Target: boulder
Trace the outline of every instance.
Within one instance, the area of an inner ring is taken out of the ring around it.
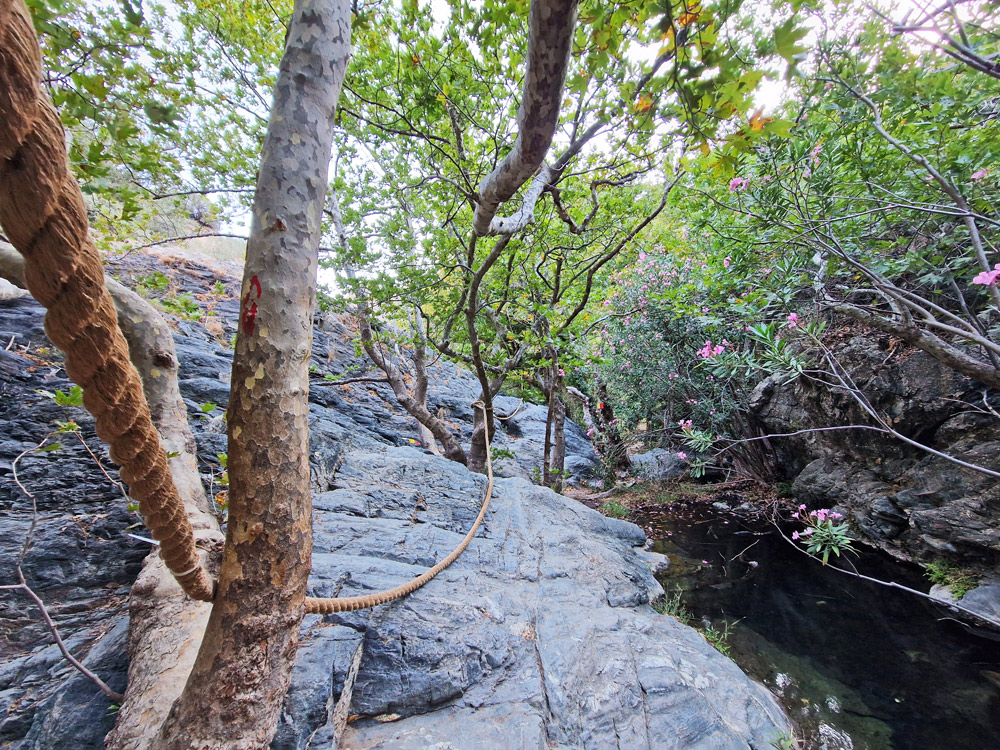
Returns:
[[[780,468],[793,483],[794,496],[811,508],[838,507],[872,541],[898,557],[916,559],[948,558],[962,564],[991,569],[1000,564],[1000,484],[993,477],[958,465],[946,457],[1000,471],[1000,422],[988,409],[1000,407],[1000,395],[953,371],[928,354],[873,335],[858,335],[833,346],[834,355],[877,413],[884,415],[900,434],[931,449],[925,450],[877,431],[860,429],[807,433],[793,437],[772,439]],[[755,387],[750,400],[755,421],[768,433],[785,433],[832,426],[873,424],[854,397],[842,389],[831,389],[804,377],[788,383],[772,376]]]
[[[685,472],[688,466],[687,461],[679,456],[676,451],[670,451],[660,448],[655,448],[644,453],[630,456],[634,474],[643,479],[665,481],[679,476]]]

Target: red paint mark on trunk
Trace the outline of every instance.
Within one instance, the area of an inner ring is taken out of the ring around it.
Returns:
[[[256,299],[260,298],[262,294],[262,288],[258,278],[255,274],[250,281],[250,289],[243,299],[243,311],[241,315],[241,324],[245,335],[250,336],[254,333],[256,324],[255,320],[257,314],[258,306],[256,302],[250,299],[256,286]]]

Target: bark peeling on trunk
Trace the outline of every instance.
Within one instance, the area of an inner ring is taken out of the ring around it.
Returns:
[[[263,147],[243,282],[241,310],[228,413],[230,498],[227,538],[216,599],[198,658],[181,699],[175,704],[160,740],[163,748],[266,748],[275,730],[296,650],[311,559],[311,508],[309,487],[308,382],[319,237],[333,132],[333,117],[350,50],[350,8],[344,0],[297,0],[276,84],[268,130]]]

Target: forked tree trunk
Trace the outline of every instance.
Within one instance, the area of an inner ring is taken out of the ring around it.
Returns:
[[[383,371],[400,405],[417,420],[422,442],[436,450],[435,439],[441,444],[445,457],[466,466],[468,458],[458,439],[444,421],[430,411],[426,406],[427,378],[425,359],[426,340],[419,318],[416,322],[417,336],[414,358],[416,377],[415,387],[412,394],[400,370],[381,350],[374,336],[371,323],[372,311],[368,300],[362,296],[356,310],[362,346],[371,361]],[[337,194],[331,191],[329,198],[329,209],[332,216],[339,243],[345,252],[349,245]],[[345,264],[344,273],[352,280],[357,277],[352,266]]]
[[[228,417],[229,524],[216,598],[198,657],[187,684],[164,726],[159,747],[177,749],[259,750],[267,747],[275,731],[297,647],[311,557],[308,412],[308,378],[318,250],[335,111],[350,49],[350,8],[346,0],[296,0],[276,84],[270,119],[263,147],[245,268]]]

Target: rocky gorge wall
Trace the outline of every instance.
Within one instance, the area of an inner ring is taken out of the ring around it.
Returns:
[[[1000,566],[1000,483],[995,479],[878,432],[859,429],[812,433],[772,440],[779,467],[791,481],[795,498],[813,508],[839,508],[870,540],[898,557],[920,560],[943,559],[988,570]],[[877,334],[848,336],[832,347],[834,355],[874,409],[902,434],[942,454],[1000,471],[1000,395],[942,365],[929,355]],[[804,377],[789,383],[774,375],[758,385],[750,400],[755,419],[766,433],[784,433],[840,425],[873,424],[854,398],[842,387],[831,388]]]
[[[772,696],[708,644],[701,635],[650,608],[662,592],[648,566],[662,562],[643,550],[646,536],[633,524],[611,519],[525,480],[540,462],[545,409],[499,398],[498,410],[511,415],[495,444],[510,451],[482,531],[458,561],[427,586],[407,598],[376,610],[307,618],[274,749],[331,748],[336,723],[333,714],[353,658],[361,658],[356,684],[346,700],[350,721],[340,747],[639,748],[764,748],[790,729]],[[425,570],[453,548],[477,514],[486,479],[418,447],[416,423],[397,407],[386,384],[337,382],[370,369],[355,353],[348,318],[317,318],[310,397],[314,548],[311,595],[355,595],[398,585]],[[47,602],[71,649],[118,691],[126,677],[127,594],[146,552],[141,521],[80,442],[68,435],[59,451],[29,455],[18,463],[18,478],[39,502],[35,542],[23,566],[29,582]],[[107,699],[63,661],[27,599],[14,591],[0,592],[3,638],[0,654],[0,747],[39,750],[100,747],[115,718]],[[69,388],[59,355],[44,338],[41,307],[24,297],[0,304],[0,495],[0,583],[9,583],[31,518],[30,504],[13,481],[12,462],[68,417],[76,421],[87,446],[117,478],[84,410],[60,407],[42,392]],[[198,302],[200,321],[174,319],[182,393],[188,406],[206,487],[218,491],[231,354],[226,345],[238,315],[238,281],[183,260],[172,268],[170,295],[186,294]],[[431,370],[430,399],[466,437],[471,433],[471,403],[479,394],[471,375],[440,363]],[[567,425],[570,475],[583,476],[597,464],[592,448],[576,426]],[[129,283],[163,267],[141,254],[111,268]]]

